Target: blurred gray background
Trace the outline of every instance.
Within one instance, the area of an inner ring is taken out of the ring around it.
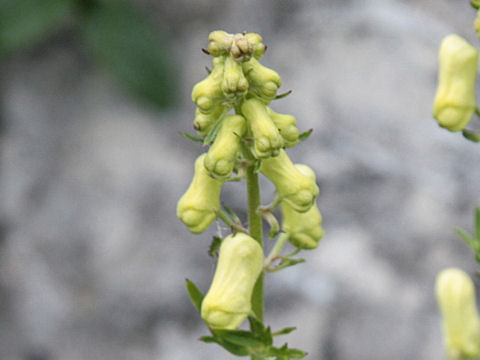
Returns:
[[[318,249],[304,253],[308,262],[266,277],[266,322],[275,329],[297,325],[297,330],[281,340],[309,352],[308,360],[443,359],[442,335],[433,290],[435,275],[445,267],[458,266],[473,275],[477,267],[468,248],[454,233],[455,226],[471,231],[474,207],[479,204],[479,146],[439,128],[430,115],[437,77],[437,50],[444,35],[455,32],[480,45],[472,26],[476,13],[466,0],[380,0],[264,1],[148,0],[130,2],[130,6],[149,18],[160,39],[147,54],[158,52],[162,66],[138,77],[153,81],[145,92],[131,72],[156,63],[155,58],[142,60],[143,37],[126,16],[121,27],[102,38],[101,20],[88,27],[88,19],[91,9],[95,1],[76,1],[83,10],[60,9],[57,23],[35,28],[36,10],[26,14],[25,26],[33,26],[30,35],[12,29],[10,36],[20,36],[0,57],[0,360],[82,360],[86,359],[145,360],[234,359],[220,347],[197,341],[208,332],[188,299],[183,280],[190,278],[205,292],[214,272],[214,261],[206,254],[212,233],[228,233],[219,223],[200,236],[192,235],[175,216],[176,203],[191,181],[194,159],[206,149],[181,137],[180,131],[192,131],[194,108],[189,95],[194,84],[204,78],[211,59],[199,50],[206,45],[210,30],[260,32],[268,49],[261,62],[279,72],[283,80],[281,92],[292,89],[292,95],[271,105],[275,110],[296,115],[300,130],[315,129],[310,139],[288,152],[294,161],[308,164],[316,171],[320,190],[318,204],[324,218],[325,236]],[[225,186],[222,197],[245,219],[243,184],[233,183]],[[109,53],[111,39],[125,39],[132,35],[131,47],[121,44]],[[16,25],[23,8],[0,16]],[[264,180],[264,202],[271,200],[272,187]],[[4,1],[2,11],[10,6]]]

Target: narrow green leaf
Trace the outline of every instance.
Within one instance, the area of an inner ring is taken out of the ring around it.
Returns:
[[[186,285],[188,293],[193,304],[199,313],[201,310],[201,306],[204,296],[202,293],[194,283],[188,279],[186,279]]]
[[[273,333],[272,336],[276,336],[289,334],[295,330],[296,330],[296,327],[287,327],[285,328]]]
[[[250,328],[254,334],[259,334],[263,333],[265,328],[262,322],[258,320],[255,316],[249,316],[248,319],[250,326]]]
[[[217,338],[221,338],[230,343],[241,346],[248,347],[258,348],[266,345],[259,339],[253,333],[249,331],[239,330],[228,330],[223,329],[219,330],[211,330]]]
[[[288,349],[287,352],[287,356],[291,359],[299,359],[304,358],[307,354],[307,353],[298,349]]]
[[[222,207],[230,218],[236,223],[241,223],[240,219],[235,213],[233,210],[223,203],[222,202]]]
[[[467,233],[461,229],[457,228],[456,231],[457,234],[463,239],[466,244],[474,250],[474,238],[473,238]]]
[[[204,342],[207,343],[217,343],[217,339],[215,337],[209,336],[202,336],[199,340]]]
[[[292,90],[290,90],[286,92],[278,95],[273,99],[276,100],[284,98],[292,93]]]
[[[203,143],[204,139],[203,138],[192,135],[186,132],[181,132],[182,135],[186,138],[192,141],[197,142]]]
[[[170,48],[166,37],[162,38],[143,11],[133,1],[119,0],[96,0],[94,5],[84,11],[80,28],[85,48],[94,58],[130,92],[158,107],[162,108],[172,104],[175,98],[176,75],[174,74]]]
[[[480,133],[475,132],[470,130],[465,129],[462,131],[462,135],[467,139],[475,143],[476,143],[480,142]]]
[[[304,132],[299,134],[299,142],[305,141],[311,134],[313,131],[313,129],[310,129]]]
[[[208,336],[204,336],[200,338],[200,340],[206,343],[215,343],[221,346],[229,352],[235,355],[240,356],[246,356],[250,354],[250,352],[247,347],[237,345],[232,343],[230,343],[221,338]]]
[[[306,262],[306,260],[302,258],[299,259],[283,258],[278,266],[274,267],[270,272],[276,272],[283,269],[296,265],[300,263]]]
[[[209,256],[213,257],[217,257],[218,256],[218,252],[222,242],[222,238],[221,238],[217,236],[213,236],[212,239],[208,252]]]

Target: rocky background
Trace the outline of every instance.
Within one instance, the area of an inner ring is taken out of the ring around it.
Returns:
[[[466,0],[336,0],[308,1],[186,0],[166,1],[142,0],[136,4],[148,12],[171,41],[170,55],[176,65],[176,106],[158,112],[131,97],[85,57],[70,33],[54,36],[31,50],[0,60],[1,83],[0,200],[0,358],[7,360],[145,360],[234,359],[220,348],[197,341],[208,332],[188,299],[183,279],[193,279],[202,290],[207,290],[214,271],[214,262],[206,253],[211,235],[226,229],[215,225],[205,235],[191,235],[175,216],[175,204],[190,182],[195,157],[205,149],[184,139],[178,132],[191,130],[194,108],[189,96],[193,85],[204,77],[210,59],[200,51],[212,30],[259,32],[269,49],[261,62],[279,72],[283,79],[282,91],[292,89],[294,93],[273,105],[275,110],[296,115],[301,130],[315,128],[311,138],[289,152],[294,161],[308,164],[316,171],[321,193],[318,200],[326,233],[318,250],[304,253],[308,262],[266,277],[266,321],[274,328],[296,325],[298,330],[284,338],[293,346],[309,351],[308,359],[335,360],[430,360],[443,358],[441,329],[433,291],[435,275],[444,267],[457,266],[472,274],[477,270],[472,254],[454,232],[455,226],[471,231],[474,207],[479,204],[479,146],[439,128],[430,115],[436,84],[438,45],[444,36],[454,31],[479,46],[472,24],[476,14]],[[245,218],[243,188],[238,184],[227,184],[222,197]],[[269,201],[273,190],[265,181],[264,200]]]

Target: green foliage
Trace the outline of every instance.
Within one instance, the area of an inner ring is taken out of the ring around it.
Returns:
[[[307,354],[301,350],[289,348],[287,344],[277,348],[273,344],[273,336],[287,334],[296,329],[292,327],[283,329],[277,332],[272,334],[270,327],[265,327],[264,324],[250,315],[249,319],[251,331],[239,330],[211,329],[212,336],[204,336],[199,340],[209,343],[217,343],[231,353],[238,356],[253,356],[260,359],[271,358],[278,360],[299,359],[304,358]]]
[[[478,206],[475,210],[475,228],[473,236],[470,235],[466,232],[462,230],[457,228],[456,231],[457,233],[465,242],[472,250],[475,256],[477,262],[480,264],[480,209]]]
[[[192,302],[196,309],[200,312],[201,310],[201,306],[204,296],[202,293],[194,283],[188,279],[186,279],[186,285],[188,293]]]
[[[465,129],[462,131],[462,135],[467,139],[475,143],[476,143],[480,142],[480,133],[475,132],[470,130]]]
[[[306,140],[310,136],[313,131],[313,129],[310,129],[300,134],[299,135],[299,142],[302,142]]]
[[[104,65],[104,67],[126,86],[129,90],[155,105],[161,107],[168,105],[172,102],[174,92],[172,74],[169,68],[167,48],[164,40],[160,39],[145,15],[129,2],[124,0],[111,1],[107,0],[99,0],[85,13],[80,29],[87,50]]]
[[[181,132],[182,135],[186,138],[194,142],[198,142],[203,143],[204,141],[204,139],[193,135],[186,132]]]
[[[61,1],[57,0],[0,0],[0,55],[7,55],[14,52],[27,49],[39,41],[54,33],[65,23],[65,19],[71,18],[72,2],[65,0]]]
[[[209,256],[214,257],[218,257],[218,254],[222,240],[223,239],[217,236],[213,236],[212,241],[209,248],[208,252]]]

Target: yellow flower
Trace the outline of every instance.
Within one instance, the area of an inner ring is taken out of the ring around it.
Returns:
[[[476,358],[480,356],[480,323],[476,307],[474,286],[472,281],[468,275],[459,269],[451,268],[442,271],[437,277],[436,284],[436,293],[443,320],[443,326],[447,352],[450,357],[455,359],[460,358]]]
[[[283,114],[277,113],[271,109],[272,108],[267,107],[267,112],[278,129],[280,134],[284,140],[285,147],[290,147],[294,146],[298,143],[299,139],[299,133],[296,120],[294,116],[287,114]]]
[[[314,180],[312,181],[311,177],[305,175],[296,168],[284,150],[280,149],[279,156],[263,160],[260,171],[275,184],[278,194],[282,200],[292,207],[295,211],[303,213],[309,210],[314,203],[315,199],[318,194],[319,190]]]
[[[317,247],[324,234],[321,224],[322,224],[322,217],[315,202],[310,209],[302,214],[296,211],[286,202],[282,202],[281,206],[283,219],[282,228],[288,236],[289,240],[295,247],[305,249],[313,249]],[[314,183],[316,180],[315,175],[312,169],[305,165],[301,164],[295,164],[295,167],[304,175],[310,178]]]
[[[205,114],[210,114],[218,109],[217,107],[226,100],[221,87],[225,66],[225,57],[217,57],[213,59],[213,68],[211,73],[206,78],[195,85],[192,91],[192,100],[197,106],[200,111]]]
[[[217,105],[207,114],[202,113],[197,107],[194,120],[193,126],[199,135],[204,137],[207,136],[210,131],[226,110],[225,106]]]
[[[193,233],[202,233],[215,219],[220,206],[220,194],[223,181],[209,176],[204,166],[204,161],[207,154],[203,154],[197,158],[195,165],[195,173],[192,182],[184,195],[182,196],[177,205],[177,216],[189,229]]]
[[[268,114],[267,115],[266,107],[263,103],[256,99],[249,99],[244,102],[242,106],[242,113],[247,120],[247,124],[254,139],[254,144],[253,151],[256,158],[263,159],[279,155],[279,151],[283,145],[283,140],[277,128]]]
[[[260,100],[265,104],[269,104],[275,97],[278,89],[281,85],[281,78],[277,72],[264,66],[257,61],[253,56],[250,60],[243,63],[243,70],[247,78],[249,85],[248,93]]]
[[[225,178],[230,176],[235,164],[236,155],[240,151],[242,138],[246,130],[246,123],[245,118],[239,115],[227,115],[222,120],[219,131],[212,146],[210,148],[204,162],[205,167],[212,177]]]
[[[232,56],[227,56],[225,62],[225,68],[221,88],[225,96],[229,99],[237,99],[245,95],[248,89],[249,85],[243,73],[241,64],[234,60]]]
[[[224,329],[236,329],[243,321],[247,317],[251,310],[251,299],[254,286],[258,277],[262,271],[263,267],[263,251],[259,243],[249,236],[243,233],[238,233],[235,235],[231,235],[224,239],[220,248],[217,268],[211,286],[202,303],[201,310],[201,316],[210,327]]]
[[[476,105],[475,96],[475,87],[478,59],[478,50],[472,46],[465,40],[457,35],[451,34],[444,38],[441,45],[439,53],[439,76],[437,92],[435,97],[433,109],[433,115],[437,120],[439,125],[451,131],[459,131],[464,129],[469,122],[475,110]]]

